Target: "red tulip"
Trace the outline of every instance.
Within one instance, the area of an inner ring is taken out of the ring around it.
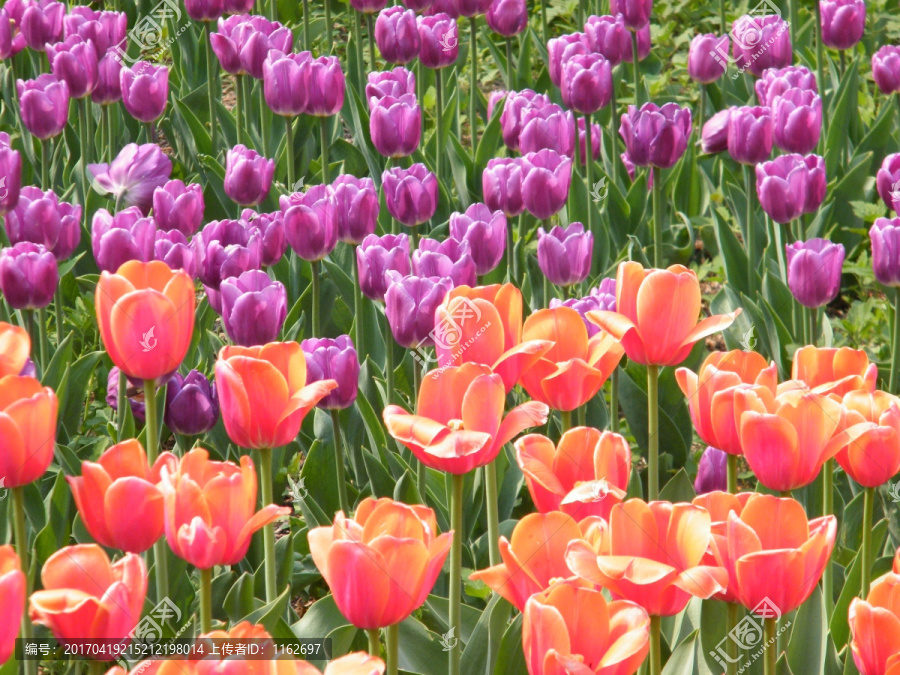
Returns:
[[[2,545],[0,549],[0,597],[3,601],[0,605],[0,665],[6,662],[14,652],[16,639],[18,635],[25,604],[26,588],[26,577],[20,567],[20,560],[11,545]]]

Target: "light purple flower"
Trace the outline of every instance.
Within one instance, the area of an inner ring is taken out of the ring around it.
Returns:
[[[295,193],[289,196],[282,196],[279,201],[284,223],[286,238],[292,249],[304,260],[313,261],[321,260],[335,248],[338,238],[336,215],[336,203],[333,188],[329,185],[312,186],[306,193]]]
[[[16,207],[6,214],[5,222],[6,232],[12,244],[27,241],[42,245],[52,252],[58,261],[66,260],[75,249],[80,241],[81,231],[80,223],[82,212],[82,206],[59,201],[57,195],[51,190],[44,192],[34,186],[26,186],[21,189]]]
[[[802,305],[812,308],[819,307],[827,304],[836,298],[840,289],[840,281],[845,252],[843,245],[833,243],[824,239],[812,239],[805,242],[799,241],[786,245],[788,281],[789,290]]]
[[[15,310],[36,309],[46,307],[53,299],[59,280],[57,262],[52,253],[43,246],[29,242],[21,242],[0,251],[0,289],[6,302]]]
[[[214,291],[218,290],[223,279],[239,275],[248,270],[259,269],[261,264],[261,240],[258,231],[250,229],[244,220],[222,220],[209,222],[203,229],[192,238],[191,243],[195,250],[198,276],[202,283]]]
[[[392,270],[402,276],[410,275],[411,269],[408,234],[395,235],[387,234],[381,237],[371,234],[366,237],[356,250],[357,267],[361,291],[367,298],[383,303],[388,284],[385,273]]]
[[[418,249],[412,253],[413,274],[419,277],[438,277],[451,279],[454,286],[466,285],[475,287],[477,280],[476,265],[471,253],[470,243],[450,238],[440,241],[429,238],[421,238]]]
[[[227,196],[241,206],[254,206],[265,200],[269,193],[274,174],[275,164],[274,160],[265,158],[254,150],[239,144],[226,152],[226,163],[224,185],[224,190]]]
[[[248,229],[259,234],[261,245],[261,265],[267,267],[277,264],[281,259],[287,247],[283,215],[280,210],[269,213],[257,213],[251,209],[245,209],[240,216],[247,224]]]
[[[476,274],[480,276],[487,274],[498,266],[503,257],[506,248],[508,228],[506,216],[501,210],[492,210],[482,203],[474,203],[463,213],[452,213],[449,220],[449,230],[451,239],[468,242],[471,256],[475,262]]]
[[[575,222],[566,227],[556,226],[547,233],[542,226],[538,231],[537,257],[540,270],[554,285],[565,286],[580,283],[586,279],[590,272],[592,256],[593,236],[591,232],[586,232],[582,223]]]
[[[158,229],[162,231],[180,230],[186,237],[192,236],[202,225],[205,206],[201,185],[195,183],[187,185],[179,179],[169,181],[155,189],[152,196],[153,213]]]
[[[92,253],[100,271],[116,272],[123,263],[133,260],[148,262],[155,258],[155,248],[156,226],[153,218],[145,217],[138,207],[133,206],[120,211],[114,215],[105,209],[96,210],[92,220],[91,235]]]
[[[360,244],[368,236],[375,232],[380,208],[378,194],[371,178],[358,178],[349,174],[342,174],[332,184],[336,208],[336,221],[339,240],[351,244]]]
[[[191,278],[196,278],[196,268],[195,251],[191,246],[183,232],[176,229],[165,231],[157,229],[155,236],[154,249],[154,258],[166,263],[171,270],[184,270]]]
[[[306,384],[332,379],[338,383],[337,387],[317,404],[319,408],[327,410],[340,410],[351,406],[357,397],[360,367],[356,350],[349,335],[341,335],[336,338],[312,338],[301,341],[301,348],[306,358],[307,370]]]
[[[221,281],[220,290],[223,323],[228,335],[235,344],[245,346],[263,345],[276,340],[280,333],[286,317],[287,309],[287,293],[283,284],[270,278],[265,272],[258,270],[249,270],[236,277],[231,277]]]
[[[149,143],[140,145],[130,143],[124,147],[110,164],[92,164],[87,166],[94,178],[94,185],[103,189],[128,206],[138,206],[144,214],[149,213],[155,189],[166,184],[172,171],[172,162],[162,151],[158,145]]]

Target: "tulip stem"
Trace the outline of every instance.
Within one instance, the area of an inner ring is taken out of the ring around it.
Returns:
[[[345,481],[345,471],[344,452],[338,410],[330,410],[335,448],[339,502],[341,509],[345,514],[349,514],[349,506]]]
[[[312,337],[321,337],[320,324],[320,308],[321,300],[319,296],[320,290],[320,261],[311,261],[312,277]]]
[[[755,287],[754,230],[752,220],[753,209],[752,204],[753,178],[748,164],[742,164],[745,185],[746,207],[746,212],[745,229],[746,239],[745,243],[748,259],[748,277],[747,282],[748,292],[752,293]]]
[[[117,404],[117,413],[116,417],[117,427],[117,442],[123,442],[123,438],[125,417],[125,406],[128,405],[126,393],[128,382],[127,377],[124,372],[120,369],[118,379]]]
[[[900,383],[900,287],[895,290],[895,305],[893,329],[892,352],[892,356],[889,383],[889,393],[897,393],[897,388]]]
[[[328,131],[327,127],[328,117],[320,117],[320,124],[321,153],[322,161],[322,171],[323,183],[329,183],[329,170],[328,145]]]
[[[861,553],[862,557],[861,568],[861,597],[866,598],[869,592],[872,569],[872,527],[875,493],[875,488],[870,487],[866,487],[864,491],[864,506],[862,528],[862,540]]]
[[[737,485],[738,459],[738,455],[727,454],[727,491],[732,494],[736,494],[738,490]]]
[[[610,158],[612,172],[611,170],[612,183],[618,186],[618,163],[620,160],[618,156],[618,129],[617,124],[621,121],[617,119],[616,78],[613,78],[612,82],[610,102],[610,111],[611,115],[610,122],[610,128],[612,151]]]
[[[491,566],[497,565],[501,563],[499,551],[499,521],[496,459],[484,466],[485,492],[489,546],[489,558]]]
[[[270,128],[271,112],[265,101],[265,97],[261,86],[260,90],[259,121],[259,132],[261,139],[262,154],[267,157],[269,153]],[[247,125],[248,136],[249,138],[250,117],[249,110],[250,106],[248,106]],[[248,85],[248,100],[249,102],[251,88]]]
[[[267,603],[272,603],[277,597],[276,562],[275,553],[275,536],[273,523],[268,523],[263,529],[266,599]],[[274,503],[273,492],[272,449],[263,448],[258,450],[259,456],[261,495],[263,507]],[[343,483],[343,476],[339,474],[341,482]]]
[[[46,312],[44,308],[36,310],[31,310],[36,313],[37,323],[37,328],[39,343],[39,348],[41,368],[40,374],[43,379],[49,362],[48,353],[48,341],[46,329]]]
[[[389,405],[393,402],[394,386],[394,371],[393,336],[386,313],[385,315],[384,328],[384,334],[383,332],[385,351],[385,384],[386,388],[385,395],[385,405]]]
[[[83,205],[85,212],[87,216],[87,199],[89,188],[87,178],[87,164],[89,160],[88,151],[89,147],[88,122],[89,109],[86,101],[86,97],[78,100],[79,119],[78,128],[79,142],[81,146],[80,151],[81,155],[80,160],[80,174],[82,185],[82,191]]]
[[[368,638],[368,653],[373,656],[380,657],[381,653],[381,647],[379,633],[379,629],[370,629],[366,631]]]
[[[816,345],[817,339],[817,320],[818,308],[807,308],[809,332],[809,344]]]
[[[287,185],[288,193],[294,193],[295,175],[294,156],[293,117],[285,116],[285,152],[287,167]]]
[[[369,72],[373,72],[377,69],[377,65],[375,53],[374,21],[372,13],[366,13],[367,35],[369,58]],[[308,0],[304,0],[305,3]]]
[[[822,127],[818,147],[822,149],[827,135],[827,119],[828,101],[826,97],[826,89],[824,71],[824,60],[825,62],[824,47],[822,37],[822,23],[821,10],[819,2],[814,2],[816,22],[816,56],[817,78],[817,87],[822,100]]]
[[[145,441],[148,461],[151,466],[157,461],[159,447],[159,427],[155,380],[147,379],[143,381],[145,409]],[[155,567],[156,601],[160,602],[168,596],[168,572],[165,541],[161,539],[154,543],[153,556]],[[123,388],[121,377],[119,393],[120,397],[127,386],[127,377]]]
[[[660,675],[661,671],[661,617],[657,616],[650,616],[650,640],[649,663],[649,675]]]
[[[332,35],[333,31],[333,24],[330,4],[329,0],[324,0],[325,28],[326,49],[326,53],[330,55],[333,49],[333,39]]]
[[[593,188],[593,163],[591,117],[590,113],[584,115],[585,133],[585,150],[584,154],[586,191],[589,196]],[[600,233],[594,231],[593,216],[594,207],[592,199],[587,205],[587,230],[593,233],[594,240],[599,244],[600,238]],[[580,145],[576,138],[576,147]]]
[[[443,149],[439,141],[442,137],[443,117],[443,73],[441,69],[435,71],[435,91],[436,111],[435,122],[436,120],[435,139],[435,174],[440,182],[442,175],[442,157]]]
[[[411,352],[412,360],[413,382],[412,400],[414,407],[418,400],[418,396],[421,385],[422,376],[421,365],[417,352]],[[422,503],[425,503],[427,491],[427,467],[424,462],[418,460],[417,471],[417,487]]]
[[[572,428],[572,415],[571,411],[564,410],[560,410],[560,423],[561,433],[563,434]]]
[[[610,380],[610,429],[617,434],[619,430],[619,407],[618,400],[619,378],[619,367],[617,366],[612,372]]]
[[[455,637],[460,637],[461,619],[461,578],[463,522],[463,493],[465,474],[452,474],[451,512],[451,529],[453,533],[450,555],[449,604],[449,629],[455,632]],[[460,641],[456,639],[449,653],[449,675],[460,675],[460,660],[461,654]]]
[[[513,67],[512,41],[510,37],[507,36],[505,40],[506,58],[507,63],[506,74],[506,83],[508,91],[513,89],[514,70]]]
[[[354,321],[353,325],[354,337],[354,345],[363,362],[365,358],[362,346],[362,319],[361,315],[362,309],[362,297],[357,259],[357,255],[358,245],[354,244],[352,248],[353,252],[352,259],[353,292],[354,308]]]
[[[832,458],[825,462],[822,469],[823,479],[823,511],[826,516],[832,514],[834,510],[833,497],[833,492],[834,476],[833,478],[835,460]],[[826,612],[826,616],[831,616],[833,612],[833,570],[830,558],[826,561],[822,576],[823,592]],[[864,531],[870,527],[870,523],[863,522]]]
[[[62,307],[62,297],[59,285],[58,284],[54,296],[54,311],[56,323],[57,337],[57,348],[63,339],[64,323],[64,315]]]
[[[214,53],[212,49],[211,36],[213,32],[213,22],[207,21],[205,25],[207,34],[206,47],[207,85],[208,103],[208,107],[210,127],[210,138],[212,151],[214,156],[216,155],[216,128],[215,103],[215,91],[216,81],[214,61]]]
[[[648,501],[657,500],[659,488],[658,445],[659,440],[658,433],[658,383],[659,367],[655,365],[647,365],[648,390],[648,398]]]
[[[477,89],[478,85],[477,76],[477,17],[473,15],[470,19],[470,55],[471,69],[470,73],[469,110],[469,117],[472,149],[473,153],[473,159],[478,140],[477,135],[477,97],[478,93]]]
[[[541,27],[542,29],[542,40],[545,45],[548,41],[549,37],[548,21],[547,16],[547,4],[548,0],[540,0]]]
[[[92,660],[88,662],[88,675],[101,675],[106,672],[108,665],[106,662]]]
[[[309,4],[308,0],[302,0],[303,12],[303,41],[304,51],[311,51],[311,46],[309,8]]]
[[[29,560],[29,548],[26,528],[25,513],[25,501],[24,488],[20,486],[11,489],[12,495],[14,537],[21,568],[25,576],[25,596],[30,597],[32,587]],[[30,640],[32,633],[32,625],[30,621],[28,611],[22,613],[21,626],[21,639]],[[37,670],[37,662],[32,660],[25,660],[23,664],[25,675],[33,675]]]
[[[653,250],[654,267],[659,268],[663,266],[662,246],[663,220],[662,209],[662,169],[658,169],[652,177],[653,181],[651,190],[652,196],[654,252]]]
[[[727,35],[730,33],[728,32],[726,19],[725,0],[719,0],[719,15],[722,35]]]
[[[726,675],[736,675],[737,671],[738,653],[738,643],[729,638],[727,646],[727,653],[728,659],[726,665]],[[733,601],[726,604],[726,635],[731,635],[731,631],[734,629],[738,622],[739,612],[739,605]]]
[[[385,628],[385,649],[386,655],[387,675],[397,675],[399,671],[399,624],[396,623]]]
[[[764,661],[764,675],[776,675],[776,669],[778,650],[776,645],[777,635],[777,623],[778,619],[775,617],[766,617],[764,620],[765,640],[764,647],[765,656]]]
[[[641,103],[640,86],[639,54],[638,37],[636,31],[631,31],[632,47],[632,61],[633,69],[634,91],[634,96],[635,106],[640,107]]]
[[[41,147],[41,184],[44,191],[52,189],[50,182],[50,177],[49,140],[45,139],[40,141]]]
[[[243,75],[237,74],[235,77],[235,83],[234,87],[235,95],[235,105],[234,112],[236,128],[236,139],[238,144],[243,144],[243,138],[243,88],[242,83],[243,79]],[[249,146],[249,142],[246,144]]]
[[[792,497],[792,491],[790,490],[784,490],[780,491],[780,497],[783,498],[791,499]]]
[[[200,612],[201,634],[205,634],[211,632],[212,628],[212,568],[199,569],[200,581],[199,596]]]

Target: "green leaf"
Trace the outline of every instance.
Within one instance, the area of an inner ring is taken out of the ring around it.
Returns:
[[[518,614],[510,624],[502,638],[497,657],[495,675],[527,675],[528,671],[526,666],[525,657],[522,646],[522,614]]]
[[[787,654],[789,663],[793,671],[799,673],[809,672],[820,673],[825,673],[827,622],[823,595],[820,587],[816,585],[811,596],[798,610],[793,620]]]
[[[662,671],[662,675],[682,675],[693,672],[696,645],[699,635],[699,630],[695,630],[677,647],[670,657]]]
[[[673,503],[684,502],[690,502],[696,495],[693,484],[683,466],[663,487],[660,491],[659,496],[659,500],[668,501]]]

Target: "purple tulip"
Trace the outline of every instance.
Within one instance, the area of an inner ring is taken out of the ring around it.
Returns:
[[[73,6],[63,20],[64,35],[66,38],[76,35],[93,44],[98,57],[102,57],[111,49],[123,43],[126,38],[127,30],[127,16],[124,12],[104,11],[97,11],[85,6]]]
[[[419,61],[427,68],[437,69],[449,66],[457,61],[459,50],[459,42],[458,27],[456,19],[445,13],[440,13],[430,16],[417,16],[417,25],[420,41]]]
[[[196,278],[197,272],[195,253],[184,233],[176,229],[165,231],[157,229],[155,236],[154,249],[154,258],[166,263],[171,270],[184,270],[191,278]]]
[[[310,52],[303,52],[296,54],[288,54],[273,49],[268,55],[263,65],[264,99],[273,113],[287,117],[291,117],[305,113],[308,105],[308,93],[305,87],[306,71],[312,59]]]
[[[620,158],[625,168],[630,180],[634,183],[636,174],[636,166],[631,160],[627,153],[620,153]],[[654,169],[651,167],[647,169],[647,189],[652,189],[654,180]]]
[[[587,158],[587,143],[585,127],[585,119],[582,117],[577,120],[579,151],[579,159],[581,166],[585,166]],[[596,123],[591,123],[591,151],[592,158],[596,161],[601,158],[601,146],[600,141],[602,137],[602,133],[600,125]]]
[[[358,178],[349,174],[342,174],[333,182],[332,187],[334,193],[336,221],[339,240],[351,244],[361,244],[364,239],[375,232],[380,208],[378,194],[371,178]]]
[[[561,87],[563,65],[572,57],[578,55],[587,55],[597,51],[592,49],[585,33],[576,32],[552,38],[547,42],[548,60],[548,70],[551,81],[556,87]]]
[[[788,23],[777,15],[769,15],[761,17],[756,15],[744,15],[734,22],[731,30],[733,55],[738,67],[744,70],[748,70],[758,78],[767,68],[782,68],[790,65],[793,54]]]
[[[145,403],[142,393],[139,397],[141,383],[126,379],[129,386],[126,392],[126,396],[132,415],[137,422],[144,423],[145,419]],[[114,411],[118,411],[118,395],[119,369],[114,366],[110,371],[107,380],[107,386],[106,403]]]
[[[494,112],[498,104],[504,101],[511,92],[496,89],[489,92],[487,103],[487,115],[489,119],[493,118]]]
[[[138,207],[129,207],[113,215],[105,209],[96,210],[92,220],[91,241],[93,255],[97,264],[101,271],[116,272],[123,263],[132,260],[148,262],[155,258],[156,225],[152,218],[145,217]]]
[[[224,0],[184,0],[185,8],[190,18],[199,22],[210,22],[219,20],[224,12]]]
[[[822,100],[815,92],[797,88],[788,90],[775,99],[772,111],[775,144],[783,151],[805,154],[814,150],[818,143],[822,125]]]
[[[572,159],[549,150],[542,150],[535,153],[529,153],[521,158],[523,176],[522,193],[524,206],[532,216],[540,220],[546,220],[562,209],[568,197],[571,174]]]
[[[303,340],[301,346],[307,365],[307,384],[332,379],[339,385],[317,404],[319,408],[327,410],[338,410],[350,407],[357,398],[360,367],[356,350],[349,335],[341,335],[336,338],[314,338]]]
[[[575,310],[579,313],[586,326],[589,338],[600,332],[600,327],[586,319],[586,314],[591,311],[615,311],[615,278],[604,278],[598,287],[593,288],[587,296],[580,298],[570,298],[563,301],[557,298],[551,298],[549,305],[551,309],[560,306],[565,306]]]
[[[201,226],[205,208],[203,194],[201,186],[195,183],[187,185],[179,179],[173,179],[154,189],[152,197],[153,215],[159,230],[167,232],[173,230],[178,230],[188,237],[192,236]]]
[[[162,151],[158,145],[149,143],[140,145],[130,143],[124,147],[110,164],[92,164],[88,166],[94,178],[94,184],[119,199],[127,206],[138,206],[145,215],[150,212],[155,189],[166,184],[172,171],[172,162]]]
[[[542,108],[551,105],[551,101],[546,95],[538,94],[532,90],[528,89],[519,92],[508,92],[500,119],[501,129],[505,145],[511,150],[519,150],[519,142],[522,125],[522,118],[526,111],[537,108]]]
[[[269,213],[257,213],[251,209],[245,209],[240,217],[247,222],[249,231],[258,233],[261,244],[261,266],[267,267],[277,264],[281,259],[287,247],[283,215],[280,210]]]
[[[524,31],[528,23],[528,10],[525,0],[493,0],[485,15],[486,23],[496,33],[505,37],[512,37]]]
[[[421,134],[421,112],[414,95],[406,94],[397,99],[389,95],[377,100],[370,112],[370,137],[377,151],[384,156],[393,158],[408,156],[415,152],[419,145]]]
[[[397,67],[389,71],[369,72],[365,93],[370,112],[379,100],[388,96],[398,99],[407,94],[416,96],[416,85],[415,76],[413,72],[403,67]]]
[[[900,153],[886,155],[881,166],[876,175],[876,185],[878,193],[890,211],[891,210],[900,213]]]
[[[584,31],[590,50],[604,56],[613,67],[624,61],[631,59],[632,47],[630,33],[624,23],[624,17],[620,14],[615,15],[591,16],[585,24]]]
[[[264,63],[272,49],[282,53],[291,53],[293,41],[292,31],[278,22],[270,21],[261,16],[246,16],[237,14],[226,19],[220,19],[218,23],[218,32],[211,34],[210,39],[212,48],[224,70],[233,74],[248,74],[261,81],[264,77]]]
[[[229,337],[235,344],[243,346],[254,346],[266,344],[276,340],[285,321],[287,310],[287,293],[283,284],[270,278],[265,272],[258,270],[249,270],[236,277],[231,277],[221,281],[220,290],[223,323]]]
[[[827,185],[827,180],[825,162],[823,157],[811,153],[804,158],[808,173],[806,201],[804,207],[804,214],[817,212],[823,201],[826,195]]]
[[[414,227],[430,220],[436,211],[438,199],[438,181],[434,174],[423,164],[417,163],[406,169],[395,167],[382,173],[382,187],[387,207],[391,216],[405,226]]]
[[[449,222],[449,231],[451,239],[468,242],[471,256],[475,262],[476,274],[480,276],[487,274],[498,266],[506,249],[507,231],[507,219],[502,210],[492,210],[483,203],[474,203],[463,213],[452,213]]]
[[[202,283],[213,290],[218,291],[223,279],[240,276],[244,271],[259,269],[261,264],[261,240],[258,231],[250,229],[244,220],[222,220],[209,222],[202,230],[193,237],[191,243],[194,248],[197,262],[197,274]]]
[[[122,61],[120,55],[114,52],[109,52],[98,61],[98,82],[91,95],[92,101],[100,105],[108,105],[122,100],[121,79]]]
[[[521,129],[518,140],[519,151],[523,154],[538,152],[547,149],[562,155],[572,157],[574,153],[575,131],[575,122],[572,112],[564,110],[555,104],[551,104],[538,108],[529,108],[523,111],[521,119]]]
[[[610,63],[602,56],[598,54],[572,56],[564,63],[560,88],[564,104],[579,114],[593,114],[609,104],[611,97],[613,84]]]
[[[419,13],[429,9],[434,0],[402,0],[403,6],[412,11]]]
[[[704,124],[701,133],[701,146],[702,152],[708,154],[722,152],[728,150],[728,130],[730,122],[731,111],[730,107],[716,113],[708,120]]]
[[[304,75],[303,84],[307,91],[307,102],[305,114],[317,117],[327,117],[337,114],[343,105],[345,89],[345,78],[338,58],[331,56],[321,56],[310,61],[303,71]]]
[[[872,250],[872,265],[875,278],[882,284],[887,286],[900,287],[900,218],[877,218],[869,231]]]
[[[864,0],[819,0],[821,14],[822,36],[823,44],[836,50],[846,50],[856,45],[861,39],[865,30],[866,12],[866,6]]]
[[[14,309],[37,309],[45,307],[52,301],[59,281],[57,262],[52,253],[43,246],[29,242],[21,242],[0,251],[0,290],[8,304]]]
[[[157,66],[140,60],[131,67],[123,66],[120,75],[120,83],[123,104],[130,115],[139,121],[146,123],[153,122],[162,116],[166,107],[168,95],[168,68],[161,65]]]
[[[719,79],[724,73],[727,67],[727,57],[729,53],[730,40],[728,35],[720,36],[709,33],[695,36],[691,41],[688,58],[688,74],[691,79],[704,84],[709,84]]]
[[[306,193],[295,193],[289,196],[282,196],[279,201],[284,220],[285,234],[288,243],[300,258],[309,261],[319,261],[329,254],[335,247],[338,239],[338,233],[336,219],[336,202],[333,189],[330,185],[319,185],[311,187]]]
[[[772,68],[765,70],[755,84],[755,91],[760,106],[772,108],[776,99],[790,89],[798,88],[817,92],[817,88],[815,75],[806,68],[801,66],[789,66],[782,68]]]
[[[195,368],[184,377],[176,371],[167,384],[164,420],[167,427],[173,432],[189,436],[204,434],[215,426],[219,417],[219,403],[215,382],[208,379]]]
[[[640,30],[649,24],[650,16],[652,9],[652,0],[610,0],[610,10],[611,14],[621,13],[623,17],[625,25],[629,30],[634,31]]]
[[[355,10],[364,14],[374,14],[379,12],[384,9],[387,3],[387,0],[350,0],[350,4]]]
[[[380,53],[387,62],[397,64],[405,64],[415,59],[418,55],[420,48],[420,42],[415,13],[400,6],[392,6],[381,11],[376,19],[375,30],[375,39]]]
[[[900,47],[893,45],[885,45],[873,54],[871,64],[873,77],[881,92],[887,95],[900,91]]]
[[[650,53],[652,45],[651,42],[650,25],[649,23],[637,31],[638,45],[638,57],[639,61],[643,61]],[[623,61],[629,63],[633,63],[633,51],[630,47],[624,54]]]
[[[10,28],[10,39],[9,56],[13,56],[18,53],[26,47],[24,36],[21,31],[22,19],[25,10],[28,4],[28,0],[7,0],[3,6],[2,10],[6,12],[6,16],[9,20]]]
[[[227,196],[241,206],[254,206],[265,200],[269,193],[274,173],[275,165],[274,160],[265,158],[254,150],[239,144],[226,152],[226,164],[224,184],[224,190]]]
[[[520,158],[491,158],[488,162],[482,176],[482,185],[485,202],[490,211],[501,211],[509,218],[521,214],[524,210],[522,195],[523,172]]]
[[[673,103],[664,104],[661,108],[652,103],[646,103],[639,109],[632,105],[628,106],[628,113],[622,115],[619,132],[623,139],[630,159],[636,166],[653,166],[659,168],[670,168],[680,159],[687,147],[687,142],[691,135],[692,127],[691,113],[689,109],[680,107]]]
[[[20,153],[11,148],[9,134],[0,131],[0,215],[4,215],[16,207],[18,203],[21,189],[21,171],[22,165]]]
[[[454,286],[466,285],[475,286],[477,282],[476,264],[472,256],[469,243],[451,238],[440,241],[429,238],[424,238],[420,240],[418,249],[412,253],[412,267],[414,275],[425,278],[430,277],[450,278]]]
[[[727,137],[727,148],[732,159],[740,163],[754,165],[767,159],[771,153],[774,135],[774,124],[768,107],[746,107],[732,107],[729,118]]]
[[[64,81],[60,81],[52,74],[43,74],[32,80],[16,80],[22,121],[27,130],[41,141],[60,135],[67,123],[70,96],[68,86]]]
[[[537,258],[540,270],[551,283],[558,286],[568,286],[583,282],[590,273],[592,256],[593,236],[591,232],[586,232],[582,223],[574,222],[567,227],[555,226],[547,233],[542,226],[538,230]]]
[[[771,161],[758,163],[755,168],[757,197],[764,211],[777,223],[784,224],[789,223],[803,214],[807,198],[809,171],[802,155],[796,154],[790,154],[777,157]]]
[[[366,237],[356,250],[357,267],[361,291],[367,298],[383,303],[388,284],[385,273],[389,271],[395,272],[402,276],[408,276],[411,271],[409,241],[407,234],[392,235],[388,234],[381,237],[371,234]]]
[[[252,11],[256,0],[224,0],[224,13],[231,15],[247,15]]]
[[[94,45],[74,34],[62,42],[47,46],[46,52],[51,64],[52,73],[58,80],[66,82],[71,97],[77,99],[83,98],[91,93],[96,87],[99,81],[98,58]]]
[[[471,17],[486,13],[490,8],[492,0],[451,0],[459,16]]]
[[[398,273],[390,271],[385,274],[389,282],[385,296],[385,312],[395,341],[403,347],[408,348],[433,344],[432,333],[435,326],[435,311],[445,298],[454,285],[452,279],[436,277],[402,276]]]
[[[12,244],[27,241],[42,245],[52,252],[58,261],[68,259],[80,241],[80,223],[82,211],[82,206],[59,201],[55,193],[51,189],[44,193],[38,187],[26,186],[21,189],[16,207],[7,213],[5,219],[6,232]]]
[[[698,470],[694,485],[695,492],[700,495],[715,491],[725,491],[727,487],[727,453],[714,447],[708,446],[703,453],[698,464]]]
[[[43,52],[48,44],[56,43],[60,39],[63,29],[63,21],[66,11],[65,4],[51,0],[40,0],[36,2],[30,2],[26,5],[19,25],[26,45],[36,51]]]
[[[0,8],[0,60],[5,60],[11,57],[13,53],[14,30],[13,21],[5,8]]]
[[[841,272],[845,254],[844,246],[819,238],[806,241],[799,241],[786,245],[788,281],[788,288],[801,305],[812,308],[819,307],[827,304],[836,298],[840,289]]]

